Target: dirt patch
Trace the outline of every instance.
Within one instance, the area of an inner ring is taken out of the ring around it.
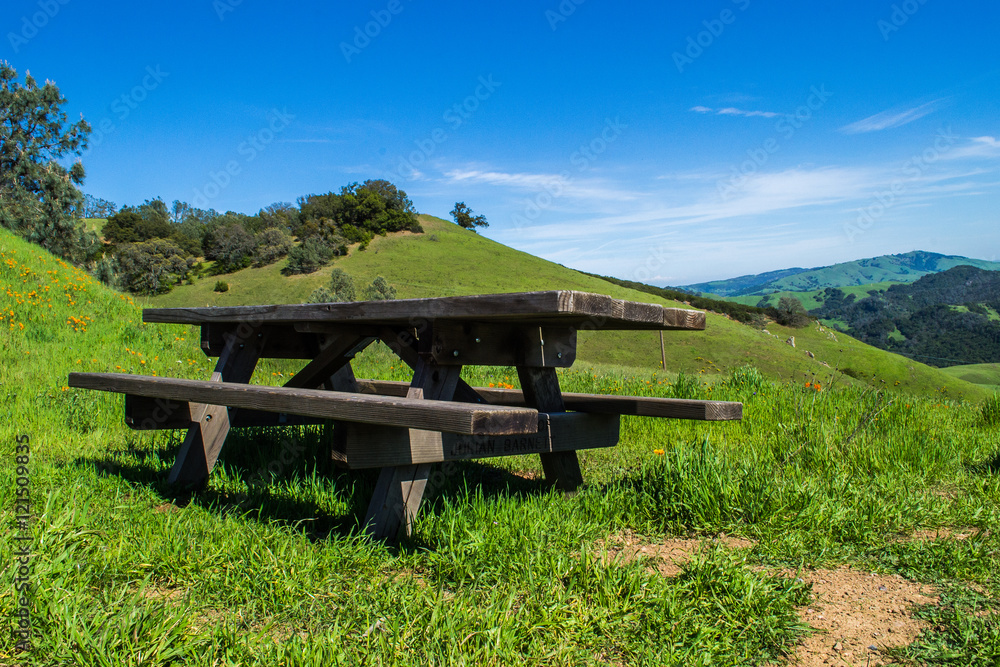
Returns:
[[[981,529],[969,527],[962,528],[958,527],[939,527],[930,529],[922,529],[906,535],[898,535],[890,538],[891,542],[896,543],[918,541],[953,540],[958,541],[962,541],[974,536],[989,537],[990,531],[981,531]]]
[[[913,617],[914,608],[919,605],[938,603],[938,598],[931,586],[912,582],[898,575],[881,575],[842,568],[797,572],[789,570],[764,570],[769,573],[800,578],[812,586],[812,603],[798,610],[800,618],[817,631],[805,637],[786,664],[792,667],[834,667],[887,665],[893,662],[886,654],[886,650],[911,644],[928,624]],[[716,544],[733,549],[751,548],[756,543],[745,538],[722,535],[711,538],[669,538],[653,542],[631,532],[609,538],[603,545],[610,558],[629,563],[639,557],[650,559],[651,569],[665,576],[676,576],[695,554]],[[974,531],[941,529],[924,534],[916,533],[909,539],[968,538]]]
[[[885,655],[885,649],[909,645],[928,624],[911,616],[916,605],[935,603],[939,600],[930,586],[912,582],[898,575],[883,575],[861,572],[844,567],[833,570],[819,570],[798,573],[781,571],[785,576],[797,576],[812,584],[814,602],[799,611],[801,619],[820,631],[805,638],[788,664],[800,667],[863,665],[867,667],[892,663]]]
[[[643,557],[651,560],[653,565],[652,569],[665,576],[671,577],[680,574],[684,564],[702,550],[716,544],[732,549],[751,548],[756,543],[745,538],[721,534],[715,537],[693,538],[668,538],[655,542],[631,533],[625,533],[610,538],[604,545],[610,557],[623,562],[630,562],[638,558]]]

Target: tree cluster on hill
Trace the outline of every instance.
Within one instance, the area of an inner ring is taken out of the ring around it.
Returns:
[[[820,296],[823,305],[809,312],[814,316],[843,323],[842,328],[851,335],[873,346],[917,358],[930,365],[947,366],[962,363],[990,363],[1000,361],[1000,322],[997,317],[1000,307],[1000,272],[984,270],[969,266],[958,266],[943,272],[926,275],[913,283],[894,285],[886,290],[873,292],[861,299],[835,288],[826,289]]]
[[[255,215],[199,209],[181,201],[174,201],[170,207],[160,199],[149,200],[138,206],[125,206],[109,217],[102,230],[107,258],[98,263],[98,276],[104,281],[141,294],[163,293],[204,269],[194,258],[202,257],[212,262],[210,273],[215,275],[233,272],[251,266],[265,266],[287,256],[288,260],[282,272],[288,275],[314,272],[339,255],[346,255],[350,244],[358,243],[362,251],[375,235],[406,230],[422,232],[411,202],[403,191],[387,181],[369,181],[344,186],[338,193],[300,197],[298,207],[279,202],[264,208]],[[114,203],[104,202],[104,206],[115,208]]]
[[[363,250],[374,236],[403,231],[422,232],[412,203],[405,193],[387,180],[368,180],[361,184],[355,183],[342,187],[339,193],[331,193],[301,197],[298,201],[299,206],[298,225],[291,231],[301,239],[313,239],[318,245],[325,246],[335,255],[341,253],[347,244],[359,243]]]

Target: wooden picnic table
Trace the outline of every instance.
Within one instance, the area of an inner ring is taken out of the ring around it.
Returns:
[[[571,291],[537,292],[364,302],[228,307],[145,309],[144,322],[200,325],[202,351],[218,360],[210,381],[119,374],[71,373],[69,386],[124,393],[126,421],[135,430],[187,428],[187,434],[168,479],[171,483],[201,485],[207,480],[231,427],[334,423],[334,461],[348,469],[381,468],[364,524],[378,538],[394,538],[401,529],[409,532],[435,462],[519,454],[540,454],[546,479],[567,492],[583,483],[576,450],[617,445],[621,414],[712,420],[741,419],[741,403],[561,393],[556,371],[575,362],[579,330],[701,330],[706,326],[703,312],[614,299],[609,296]],[[414,371],[410,383],[357,379],[350,364],[353,357],[375,341],[382,341]],[[459,376],[463,365],[515,366],[522,390],[469,387]],[[248,384],[261,358],[305,359],[310,361],[281,388]]]

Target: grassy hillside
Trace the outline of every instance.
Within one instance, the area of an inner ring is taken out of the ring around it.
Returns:
[[[855,383],[860,381],[889,384],[918,394],[944,393],[978,399],[986,395],[982,388],[942,374],[930,367],[879,350],[820,327],[789,329],[774,324],[764,333],[710,312],[706,332],[664,332],[668,371],[712,377],[722,375],[743,364],[752,363],[773,378],[800,381],[820,377],[822,382]],[[684,307],[683,303],[667,301],[651,295],[624,288],[510,248],[435,217],[420,216],[425,234],[402,234],[376,238],[364,253],[352,248],[350,255],[332,263],[356,278],[359,288],[380,274],[396,287],[400,298],[557,289],[569,289],[609,294],[618,298]],[[161,307],[304,302],[313,289],[328,282],[330,268],[309,275],[285,277],[280,274],[283,261],[267,267],[247,269],[221,277],[231,285],[227,293],[212,292],[215,277],[175,288],[171,293],[144,300],[149,306]],[[657,370],[660,364],[659,338],[657,332],[581,332],[579,360],[587,362]],[[851,368],[852,377],[836,372],[835,368]],[[796,348],[784,343],[792,335],[796,340]]]
[[[992,389],[996,391],[1000,392],[1000,363],[988,363],[984,364],[958,365],[940,369],[946,374],[956,378]]]
[[[781,297],[789,296],[800,300],[807,311],[822,306],[822,301],[817,298],[826,288],[808,291],[793,291],[787,290],[764,295],[751,295],[719,297],[725,300],[743,304],[755,306],[763,299],[771,306],[776,306]],[[853,294],[859,299],[866,297],[872,291],[886,290],[891,286],[900,283],[893,281],[888,281],[850,286],[838,288],[846,294]]]
[[[206,378],[211,370],[190,327],[141,324],[140,305],[27,243],[0,230],[0,399],[5,411],[0,436],[8,445],[6,464],[0,467],[0,505],[13,509],[20,478],[28,481],[32,518],[23,537],[16,528],[0,531],[0,553],[31,550],[33,654],[15,656],[12,632],[0,633],[0,663],[101,665],[546,664],[766,665],[790,655],[811,621],[810,579],[851,571],[896,587],[896,575],[941,588],[942,604],[916,610],[930,621],[927,634],[897,652],[901,659],[937,664],[989,664],[1000,652],[996,623],[1000,582],[998,405],[961,403],[941,396],[912,397],[862,388],[776,384],[748,370],[704,384],[600,366],[559,371],[566,391],[739,400],[746,406],[741,423],[715,423],[626,417],[619,446],[580,454],[586,486],[572,497],[552,492],[541,482],[539,457],[509,457],[436,468],[411,541],[396,549],[358,535],[377,474],[329,470],[317,429],[249,430],[231,434],[206,489],[182,493],[163,482],[180,446],[182,432],[133,432],[123,425],[120,396],[67,388],[66,376],[72,370],[111,371]],[[806,360],[803,342],[819,356],[841,353],[853,363],[887,364],[892,357],[814,327],[796,332],[797,349],[782,342],[788,331],[772,327],[767,335],[713,316],[706,334],[669,335],[672,358],[708,370],[754,358],[773,368]],[[689,538],[696,553],[677,574],[660,571],[667,535]],[[384,347],[358,356],[360,376],[402,379]],[[613,358],[648,340],[594,337],[591,355]],[[469,368],[463,374],[473,385],[518,381],[506,369]],[[281,384],[293,365],[263,361],[253,381]],[[0,615],[12,620],[19,609],[13,585],[0,587]],[[11,582],[16,561],[8,557],[0,568]],[[861,649],[873,641],[866,625],[857,641]],[[14,439],[31,451],[15,462]],[[374,257],[400,261],[385,245]]]
[[[985,270],[1000,270],[1000,263],[983,260],[918,251],[908,253],[882,256],[809,269],[795,269],[697,284],[686,286],[690,290],[727,296],[760,295],[783,291],[804,292],[824,289],[830,287],[848,287],[883,282],[913,282],[925,275],[941,272],[964,264]]]

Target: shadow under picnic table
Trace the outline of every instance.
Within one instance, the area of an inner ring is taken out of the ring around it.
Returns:
[[[332,535],[345,536],[359,532],[379,473],[378,469],[346,470],[335,466],[330,460],[322,429],[315,427],[288,427],[283,429],[245,429],[233,432],[219,457],[213,477],[223,476],[235,483],[211,483],[204,489],[186,490],[167,483],[166,476],[183,439],[180,432],[147,444],[114,451],[103,457],[82,457],[75,460],[75,465],[92,467],[101,475],[118,477],[130,483],[150,488],[167,503],[181,508],[193,504],[213,512],[242,514],[263,522],[276,522],[294,527],[313,540],[323,540]],[[444,475],[437,476],[438,483],[428,484],[423,512],[435,513],[441,501],[459,500],[471,489],[476,489],[486,498],[515,498],[543,495],[550,486],[540,476],[520,475],[483,461],[457,461],[448,463]]]

